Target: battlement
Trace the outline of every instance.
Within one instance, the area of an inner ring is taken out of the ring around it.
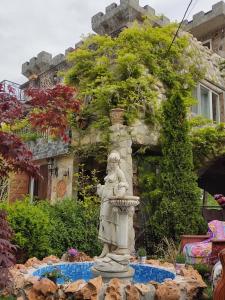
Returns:
[[[225,24],[225,5],[224,1],[220,1],[212,6],[212,10],[209,11],[205,13],[206,12],[201,11],[196,14],[193,16],[193,20],[189,21],[185,20],[184,23],[185,27],[184,25],[185,30],[190,31],[195,37],[199,38],[203,35],[207,35],[207,33],[212,32],[224,26]]]
[[[106,34],[110,35],[114,33],[127,26],[131,22],[135,20],[142,21],[144,16],[149,16],[152,20],[154,25],[161,26],[167,24],[171,21],[164,16],[157,17],[153,8],[147,5],[142,8],[139,4],[139,0],[120,0],[120,5],[113,3],[106,7],[105,14],[101,12],[98,13],[92,17],[92,29],[97,33],[102,35]]]
[[[22,74],[28,78],[29,78],[34,75],[38,75],[44,72],[50,68],[60,63],[65,60],[65,55],[61,54],[59,54],[54,57],[51,56],[53,55],[47,52],[43,51],[42,51],[35,57],[31,58],[29,62],[25,62],[22,66]]]

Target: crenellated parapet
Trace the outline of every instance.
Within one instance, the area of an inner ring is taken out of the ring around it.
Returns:
[[[22,66],[22,74],[28,78],[32,77],[30,76],[38,75],[46,71],[50,68],[60,63],[65,60],[65,56],[63,54],[59,54],[54,57],[51,56],[53,55],[47,52],[43,51],[42,51],[35,57],[31,58],[29,62],[25,62]]]
[[[98,13],[92,17],[92,29],[97,33],[102,35],[106,34],[111,35],[119,31],[123,28],[129,26],[129,22],[130,23],[136,20],[139,21],[143,21],[143,17],[147,16],[151,18],[154,25],[158,26],[162,26],[170,22],[168,18],[164,16],[160,17],[156,16],[155,10],[151,7],[147,5],[142,8],[139,4],[139,0],[120,0],[120,5],[113,3],[106,7],[105,14],[101,12]]]
[[[225,5],[224,1],[220,1],[212,6],[212,10],[211,10],[207,12],[201,11],[194,15],[193,16],[193,20],[189,21],[185,20],[184,23],[184,29],[191,32],[195,37],[199,38],[207,35],[207,33],[215,31],[225,26]]]

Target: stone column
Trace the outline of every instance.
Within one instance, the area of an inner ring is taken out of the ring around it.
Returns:
[[[127,195],[133,195],[133,176],[132,155],[132,142],[130,134],[127,126],[119,124],[115,124],[110,127],[110,146],[109,151],[115,150],[119,152],[121,159],[120,166],[123,171],[124,171],[129,187],[127,193]]]

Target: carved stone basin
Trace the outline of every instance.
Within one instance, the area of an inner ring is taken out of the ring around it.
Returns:
[[[134,207],[138,205],[139,205],[139,200],[140,198],[136,196],[126,196],[124,197],[113,197],[109,199],[111,205],[115,207]]]

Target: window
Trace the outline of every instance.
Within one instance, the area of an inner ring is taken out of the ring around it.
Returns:
[[[196,89],[195,89],[193,94],[194,98],[196,98],[198,102],[196,105],[192,106],[191,110],[193,115],[201,115],[206,118],[209,119],[213,120],[215,122],[220,122],[220,114],[219,99],[219,95],[210,89],[201,84],[199,84]]]
[[[205,41],[204,42],[203,40],[202,45],[210,49],[211,51],[212,49],[212,40],[210,39]]]

